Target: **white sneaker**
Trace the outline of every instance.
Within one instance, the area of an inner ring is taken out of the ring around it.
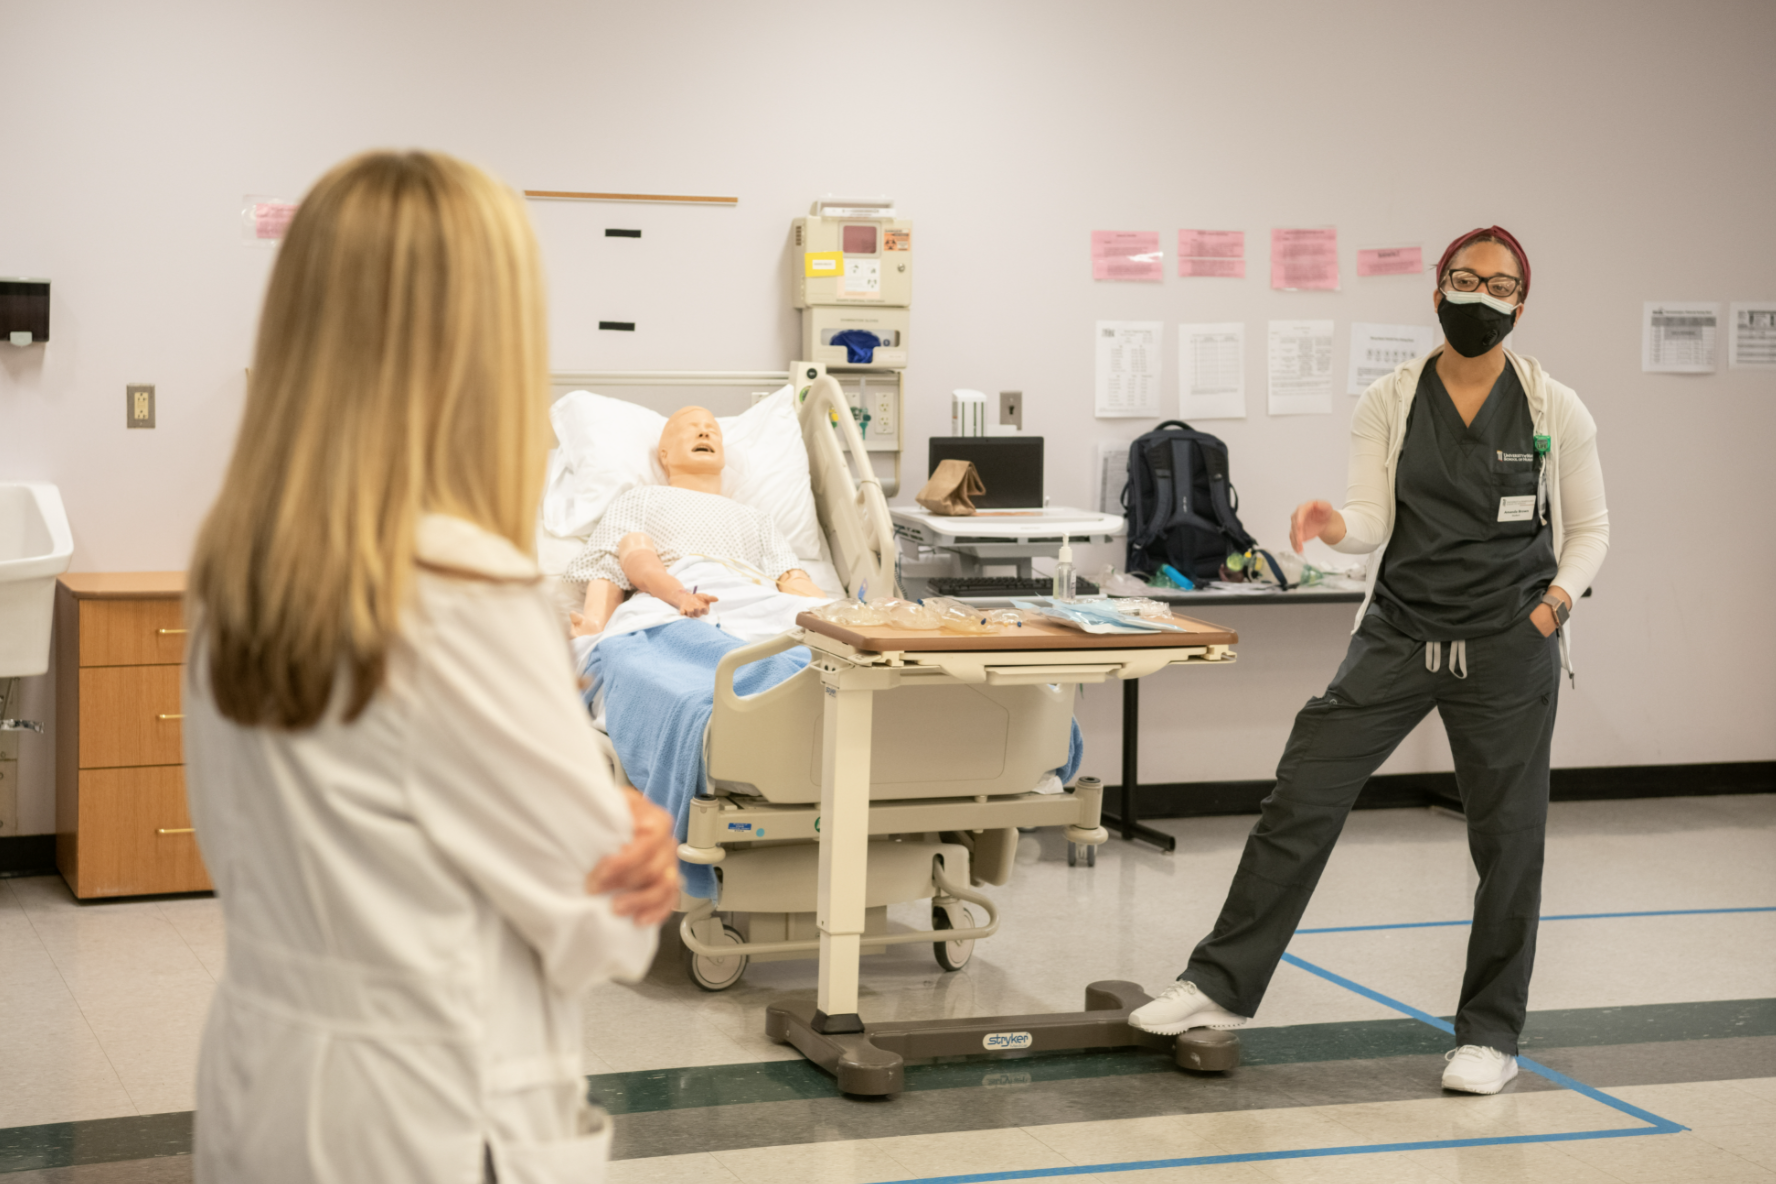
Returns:
[[[1486,1095],[1496,1094],[1519,1073],[1516,1057],[1504,1054],[1492,1048],[1472,1045],[1465,1045],[1445,1055],[1445,1060],[1449,1063],[1441,1078],[1443,1089]]]
[[[1185,981],[1177,981],[1167,987],[1160,996],[1130,1013],[1129,1022],[1135,1028],[1154,1034],[1175,1035],[1188,1029],[1205,1027],[1221,1030],[1237,1028],[1246,1023],[1248,1019],[1228,1012],[1199,991],[1195,984]]]

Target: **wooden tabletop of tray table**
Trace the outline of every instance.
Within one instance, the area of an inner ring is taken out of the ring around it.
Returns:
[[[1135,634],[1090,634],[1053,623],[1035,622],[1006,629],[996,634],[974,635],[946,633],[936,630],[901,630],[886,625],[857,627],[838,625],[806,612],[797,616],[797,624],[807,630],[838,640],[859,651],[882,652],[1027,650],[1087,650],[1232,645],[1239,639],[1233,630],[1174,614],[1169,620],[1189,632],[1164,631]]]

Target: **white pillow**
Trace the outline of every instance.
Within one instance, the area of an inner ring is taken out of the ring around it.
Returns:
[[[560,447],[551,456],[543,508],[543,523],[550,533],[565,537],[587,537],[615,497],[636,486],[666,484],[656,453],[667,417],[639,405],[584,390],[565,394],[550,410]],[[786,386],[738,416],[718,418],[728,459],[723,474],[723,493],[767,514],[800,559],[820,556],[821,535],[811,490],[811,477],[792,386]]]

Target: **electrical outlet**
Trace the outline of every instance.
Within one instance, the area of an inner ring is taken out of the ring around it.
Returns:
[[[151,384],[131,384],[126,387],[126,426],[131,429],[151,429],[155,427],[156,420],[155,405],[155,387]]]
[[[1018,391],[1001,391],[999,395],[999,426],[1012,426],[1022,430],[1023,395]]]

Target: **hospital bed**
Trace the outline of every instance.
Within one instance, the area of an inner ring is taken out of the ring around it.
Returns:
[[[1087,846],[1108,839],[1098,820],[1101,791],[1094,784],[1053,794],[1031,790],[1068,761],[1077,678],[1051,671],[1026,678],[912,679],[877,696],[866,752],[858,769],[868,784],[867,848],[857,854],[865,916],[858,953],[878,953],[895,944],[930,943],[943,969],[958,970],[971,956],[973,942],[997,931],[999,910],[979,888],[1009,882],[1019,827],[1066,826],[1070,841]],[[693,801],[682,859],[715,867],[719,899],[683,898],[680,930],[692,978],[705,989],[722,990],[738,981],[750,961],[814,957],[821,947],[817,918],[823,776],[829,746],[824,724],[825,688],[820,660],[764,693],[742,698],[733,692],[734,673],[746,664],[807,642],[800,629],[729,653],[715,671],[715,706],[703,741],[708,790]],[[809,386],[798,412],[820,529],[837,579],[850,594],[893,595],[897,544],[885,498],[838,383],[823,377]],[[889,905],[930,899],[933,930],[889,933]],[[620,761],[607,736],[605,747],[620,774]]]
[[[857,1014],[860,957],[896,944],[929,942],[944,969],[957,970],[1001,922],[998,908],[980,888],[1009,882],[1019,828],[1062,825],[1069,842],[1089,849],[1108,840],[1099,818],[1102,785],[1087,777],[1058,794],[1031,790],[1067,760],[1077,685],[1144,676],[1171,665],[1230,666],[1235,634],[1188,620],[1184,633],[1099,638],[1039,623],[998,636],[960,636],[920,631],[844,629],[804,612],[795,630],[726,653],[715,669],[713,708],[703,740],[706,786],[691,804],[681,859],[717,869],[718,896],[681,898],[681,935],[695,981],[714,991],[734,984],[751,960],[820,957],[816,1004],[770,1007],[766,1030],[833,1072],[842,1090],[866,1095],[899,1092],[902,1058],[993,1048],[996,1036],[1071,1048],[1173,1042],[1133,1031],[1125,1017],[1147,999],[1132,983],[1097,983],[1088,987],[1086,1013],[1016,1017],[1017,1033],[980,1033],[1007,1018],[866,1027]],[[820,528],[836,575],[847,592],[882,595],[894,592],[896,541],[886,502],[838,383],[822,376],[806,389],[798,414]],[[813,653],[808,666],[766,691],[743,697],[733,690],[738,669],[803,644]],[[1179,1064],[1216,1070],[1237,1063],[1237,1037],[1203,1030],[1177,1040]],[[888,932],[889,905],[931,900],[932,930]]]

